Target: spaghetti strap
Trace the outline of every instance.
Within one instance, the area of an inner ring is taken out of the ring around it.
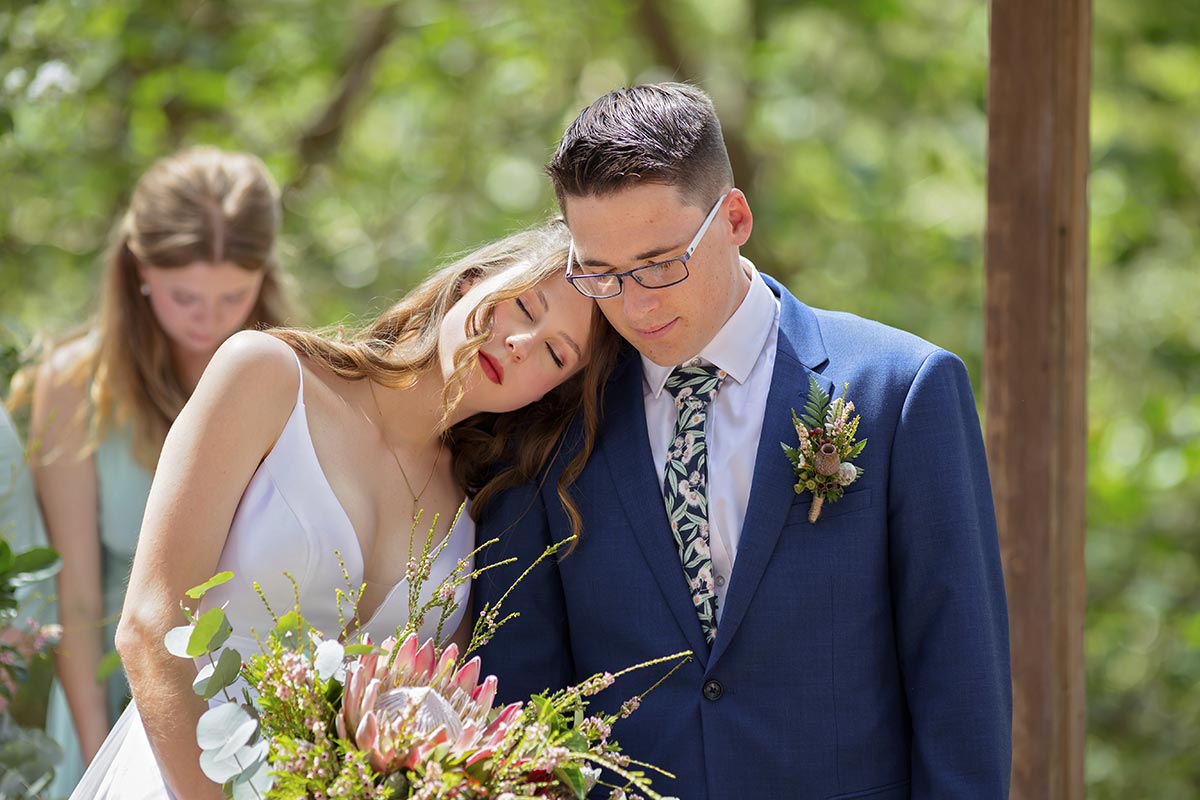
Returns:
[[[304,406],[303,396],[304,398],[304,381],[303,366],[298,353],[294,350],[291,351],[296,361],[299,373],[299,385],[297,399],[297,404],[302,407]]]

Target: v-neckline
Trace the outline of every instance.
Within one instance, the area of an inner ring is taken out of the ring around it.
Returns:
[[[303,383],[301,385],[296,404],[292,412],[292,418],[299,414],[299,423],[303,429],[308,452],[321,478],[320,482],[324,487],[351,537],[358,560],[358,570],[360,574],[360,585],[365,582],[366,557],[362,547],[362,542],[346,509],[330,482],[316,449],[308,423],[306,405],[303,401]],[[370,617],[356,626],[357,631],[366,631],[390,604],[392,599],[401,587],[408,585],[407,576],[400,578],[386,593],[383,598],[376,606]],[[468,498],[464,497],[457,507],[458,511],[456,522],[442,539],[433,548],[440,547],[454,534],[463,513],[466,513],[465,504]],[[357,602],[355,608],[355,619],[360,618]],[[293,423],[290,418],[285,428]]]

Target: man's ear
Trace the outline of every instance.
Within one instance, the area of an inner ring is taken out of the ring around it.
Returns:
[[[745,195],[741,190],[734,188],[730,192],[725,213],[726,218],[730,224],[731,240],[734,245],[739,247],[745,244],[749,238],[753,227],[753,215]]]

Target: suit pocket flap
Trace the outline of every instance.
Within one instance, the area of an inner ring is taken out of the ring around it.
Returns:
[[[827,800],[907,800],[910,796],[910,781],[906,780],[859,791],[840,794],[827,798]]]
[[[871,504],[871,487],[864,487],[860,489],[848,492],[835,502],[826,501],[823,505],[818,523],[823,520],[868,508]],[[797,496],[789,511],[784,525],[794,525],[802,522],[807,523],[807,517],[812,501],[812,494],[807,491]]]

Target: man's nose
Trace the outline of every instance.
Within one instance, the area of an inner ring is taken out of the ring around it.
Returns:
[[[626,277],[624,281],[621,296],[624,309],[628,317],[635,318],[653,310],[658,305],[658,298],[653,290],[644,287],[630,277]]]

